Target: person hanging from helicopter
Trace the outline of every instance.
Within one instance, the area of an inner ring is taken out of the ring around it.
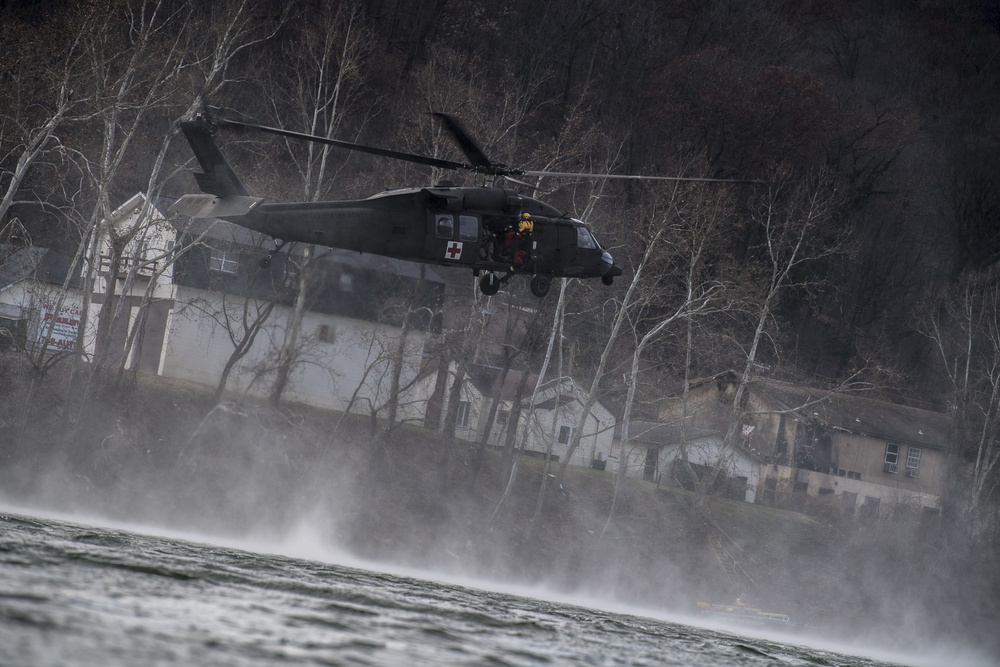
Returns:
[[[534,223],[529,213],[525,212],[522,215],[518,225],[518,231],[523,235],[530,235],[533,231]]]

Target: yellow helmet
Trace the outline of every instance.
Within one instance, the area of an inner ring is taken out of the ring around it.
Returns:
[[[523,213],[518,228],[520,232],[533,232],[533,222],[531,219],[530,214],[526,213]]]

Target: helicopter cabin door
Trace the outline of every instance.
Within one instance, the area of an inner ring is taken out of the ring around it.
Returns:
[[[479,249],[481,236],[479,217],[471,214],[446,212],[433,212],[429,222],[430,228],[425,249],[426,260],[441,265],[471,265],[479,260]]]
[[[576,254],[575,232],[571,226],[558,221],[536,217],[533,233],[531,234],[532,246],[533,271],[540,273],[561,275],[564,268],[572,263]]]
[[[571,225],[563,223],[558,223],[555,225],[557,232],[557,242],[554,260],[556,267],[564,270],[573,264],[576,259],[577,237],[575,228]]]

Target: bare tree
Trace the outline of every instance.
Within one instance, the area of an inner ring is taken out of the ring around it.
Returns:
[[[951,406],[952,425],[949,451],[950,485],[945,503],[945,513],[961,512],[965,519],[960,525],[966,526],[974,538],[987,541],[1000,534],[1000,512],[997,494],[1000,484],[1000,445],[997,435],[1000,430],[1000,286],[992,275],[967,273],[935,307],[928,317],[928,334],[938,353],[940,374],[946,379]]]
[[[287,68],[264,85],[274,91],[268,98],[272,113],[279,119],[284,119],[289,111],[287,104],[290,99],[294,105],[292,115],[298,115],[302,131],[332,139],[344,124],[343,119],[348,110],[357,103],[358,91],[365,81],[363,73],[372,43],[370,32],[358,7],[323,4],[311,15],[296,23],[297,37],[284,42],[288,45],[284,60]],[[286,326],[275,377],[269,396],[272,405],[278,405],[287,386],[306,308],[316,251],[308,245],[304,251],[299,269],[299,290]],[[294,145],[286,138],[286,149],[300,177],[303,196],[308,201],[317,201],[329,191],[331,145],[311,143]]]
[[[229,13],[192,24],[192,14],[205,8],[186,3],[176,6],[162,2],[147,3],[130,0],[115,0],[110,24],[100,11],[89,14],[81,32],[87,79],[96,91],[91,107],[98,127],[99,146],[84,146],[77,152],[79,168],[90,183],[89,205],[78,220],[87,257],[84,274],[83,324],[90,320],[91,298],[96,291],[103,293],[97,321],[93,363],[81,398],[84,403],[111,349],[125,302],[121,297],[131,292],[139,263],[123,264],[126,248],[145,233],[153,218],[150,199],[132,226],[113,225],[111,198],[121,180],[128,177],[127,170],[150,114],[168,104],[182,73],[198,70],[202,73],[202,91],[209,94],[225,83],[229,64],[238,52],[267,35],[254,27],[245,2],[225,3]],[[176,120],[163,136],[148,182],[150,194],[158,190],[166,150],[178,127]],[[83,356],[83,348],[78,348],[70,381],[72,393]],[[107,251],[104,266],[107,270],[103,279],[97,273],[102,246]],[[189,105],[189,112],[202,104],[200,96]]]
[[[527,407],[527,414],[529,421],[533,415],[540,385],[544,382],[557,340],[557,335],[560,330],[559,324],[563,317],[567,283],[567,279],[561,279],[560,284],[559,297],[554,310],[553,323],[550,329],[547,346],[539,372],[538,379],[533,388]],[[488,522],[492,524],[509,498],[518,474],[521,460],[521,455],[526,447],[530,429],[526,427],[521,434],[521,440],[510,467],[505,488]],[[508,427],[516,434],[517,430],[515,423]],[[544,498],[544,485],[540,492]],[[516,401],[520,402],[520,397],[516,397]],[[538,507],[539,515],[542,509]],[[527,535],[531,534],[529,529]]]
[[[692,299],[703,272],[702,259],[707,247],[718,238],[718,232],[731,213],[727,209],[732,204],[726,197],[702,192],[700,196],[686,187],[677,186],[661,195],[654,195],[654,202],[646,208],[638,207],[632,217],[647,216],[651,218],[645,229],[637,230],[637,244],[642,249],[624,295],[613,302],[614,316],[605,336],[600,336],[603,343],[591,383],[583,403],[583,411],[573,431],[564,460],[560,463],[559,482],[563,480],[570,460],[585,434],[587,417],[601,394],[601,386],[612,367],[616,350],[621,348],[623,327],[639,327],[645,311],[677,297],[670,293],[683,274],[688,292],[679,300],[683,302]],[[678,255],[683,257],[683,263],[678,264]]]
[[[60,163],[65,157],[66,148],[59,134],[65,125],[85,121],[92,113],[90,89],[81,77],[85,56],[86,31],[69,27],[77,17],[75,12],[54,12],[52,16],[37,24],[19,21],[16,15],[5,17],[0,26],[0,49],[6,54],[0,69],[0,145],[3,149],[0,164],[0,222],[4,221],[12,205],[18,202],[18,195],[32,167],[49,153]]]
[[[620,449],[612,504],[601,537],[606,534],[613,521],[624,491],[628,473],[628,454],[630,430],[644,354],[647,348],[669,328],[676,324],[686,322],[689,326],[694,318],[729,307],[721,298],[727,286],[720,280],[705,271],[706,258],[717,239],[721,224],[728,216],[728,204],[714,205],[699,201],[702,206],[690,211],[678,204],[685,202],[684,196],[671,199],[661,218],[653,223],[653,232],[639,268],[644,269],[655,247],[663,245],[671,249],[665,263],[668,270],[643,284],[643,270],[637,270],[632,282],[644,285],[643,296],[638,303],[630,304],[638,310],[632,314],[630,333],[635,342],[625,380],[627,390],[620,430]],[[671,283],[680,285],[681,289],[673,296],[669,287]],[[663,301],[673,300],[676,305],[665,308]],[[717,197],[714,202],[725,202],[725,197]],[[634,284],[629,287],[629,295],[634,291]]]
[[[769,342],[772,346],[772,359],[781,357],[779,324],[776,317],[782,298],[793,289],[808,291],[814,287],[805,273],[799,273],[803,267],[840,252],[840,237],[828,233],[829,220],[837,201],[836,193],[825,173],[796,183],[786,180],[770,187],[753,211],[751,220],[752,236],[756,241],[747,251],[748,262],[738,277],[743,292],[734,308],[743,314],[743,321],[749,328],[750,336],[738,342],[743,366],[738,370],[720,457],[709,473],[698,478],[694,511],[700,512],[705,494],[713,487],[724,466],[728,451],[738,445],[738,435],[743,425],[747,390],[757,373],[762,345]]]

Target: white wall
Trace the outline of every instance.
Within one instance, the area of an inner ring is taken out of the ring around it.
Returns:
[[[717,437],[710,436],[693,440],[687,443],[687,457],[690,463],[707,466],[713,466],[719,461],[720,455],[724,458],[722,470],[728,477],[744,477],[748,480],[744,498],[746,502],[754,503],[760,476],[760,464],[739,450],[731,447],[723,453],[722,441]],[[627,475],[635,477],[642,477],[645,469],[647,446],[632,442],[627,450]],[[659,447],[657,468],[662,473],[675,460],[681,457],[681,446],[678,444]],[[617,471],[621,453],[620,443],[616,447],[608,467]]]
[[[299,355],[283,398],[324,408],[346,409],[356,391],[355,411],[368,412],[370,401],[378,405],[385,403],[390,382],[388,361],[398,345],[399,329],[339,316],[307,312],[303,320]],[[175,307],[170,317],[159,374],[215,386],[234,347],[225,325],[207,314],[228,311],[233,319],[241,317],[245,299],[179,285]],[[277,357],[284,338],[289,307],[275,306],[249,353],[235,367],[227,385],[227,390],[267,395],[271,389]],[[416,375],[427,334],[410,330],[400,385],[405,386]]]
[[[564,461],[569,448],[568,445],[559,443],[558,439],[561,427],[566,426],[575,430],[583,410],[583,404],[575,399],[559,405],[559,411],[537,409],[531,424],[528,448],[535,451],[546,452],[551,441],[553,455],[558,455],[560,462]],[[578,466],[590,467],[592,461],[599,452],[606,458],[611,452],[614,430],[614,421],[612,415],[598,403],[594,405],[587,417],[579,445],[573,453],[570,464]]]
[[[530,421],[526,448],[533,452],[546,453],[550,440],[553,444],[552,453],[563,461],[568,447],[557,442],[560,426],[566,425],[575,429],[583,406],[577,397],[560,403],[557,417],[553,426],[553,410],[536,408],[534,417]],[[581,441],[571,460],[572,465],[590,467],[592,459],[599,451],[606,460],[612,449],[615,417],[598,401],[590,411]],[[460,400],[469,403],[469,416],[467,425],[456,424],[456,437],[477,442],[481,437],[484,428],[490,401],[467,379],[463,384]],[[503,399],[498,406],[496,419],[488,442],[496,446],[502,445],[506,434],[506,427],[499,424],[500,411],[511,411],[512,401]],[[428,398],[433,390],[437,374],[431,373],[426,376],[420,386],[419,393]],[[445,403],[454,380],[456,364],[452,364],[443,399]],[[526,428],[527,411],[526,406],[522,413],[518,429],[518,444]],[[564,394],[579,393],[579,389],[570,380],[563,383]],[[552,396],[553,392],[542,390],[537,400],[542,403]],[[531,397],[527,394],[525,402]]]

